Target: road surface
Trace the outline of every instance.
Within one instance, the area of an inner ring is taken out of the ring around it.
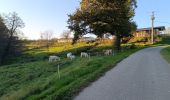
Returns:
[[[169,64],[164,60],[160,54],[160,49],[161,51],[162,47],[154,47],[150,48],[144,49],[132,55],[121,62],[114,68],[109,71],[102,77],[88,87],[83,90],[79,95],[74,98],[74,100],[170,100],[170,64]]]

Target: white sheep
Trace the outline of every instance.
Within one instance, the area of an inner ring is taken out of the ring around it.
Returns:
[[[69,57],[73,54],[70,52],[68,53],[67,54],[67,58],[71,58]]]
[[[70,52],[68,53],[67,54],[67,58],[71,59],[71,60],[75,59],[75,55],[71,55],[73,54]]]
[[[112,49],[109,49],[105,50],[104,54],[107,56],[112,54]]]
[[[72,60],[75,59],[75,55],[71,55],[69,58]]]
[[[86,57],[87,58],[91,56],[89,54],[85,52],[81,52],[81,57]]]
[[[49,62],[52,62],[57,60],[60,61],[60,57],[56,56],[49,56]]]

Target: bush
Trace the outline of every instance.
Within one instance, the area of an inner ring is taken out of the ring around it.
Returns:
[[[135,43],[134,45],[133,43],[131,46],[130,44],[130,49],[135,49],[136,47]]]

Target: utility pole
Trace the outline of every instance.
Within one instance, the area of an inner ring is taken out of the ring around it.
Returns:
[[[151,40],[151,44],[155,43],[154,42],[154,21],[155,19],[154,12],[152,12],[151,21],[152,19],[152,27]]]

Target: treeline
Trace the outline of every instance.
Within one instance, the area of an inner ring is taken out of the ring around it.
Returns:
[[[1,14],[0,17],[0,65],[5,64],[10,59],[13,57],[18,55],[21,54],[22,49],[23,47],[22,43],[19,39],[19,36],[21,32],[20,33],[19,29],[24,27],[24,24],[22,20],[18,15],[18,14],[14,12],[3,16]]]

